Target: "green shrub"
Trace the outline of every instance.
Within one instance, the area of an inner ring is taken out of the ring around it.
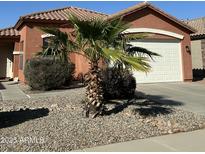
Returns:
[[[49,90],[59,88],[66,82],[69,83],[72,78],[72,77],[74,70],[74,64],[70,63],[67,64],[69,65],[65,65],[65,63],[63,63],[58,59],[51,57],[36,57],[26,61],[24,71],[25,78],[28,83],[29,86],[34,90]]]
[[[116,68],[108,68],[102,72],[102,83],[104,95],[105,100],[106,99],[112,99],[127,98],[131,98],[134,96],[136,87],[136,81],[132,74],[127,70],[120,70]]]

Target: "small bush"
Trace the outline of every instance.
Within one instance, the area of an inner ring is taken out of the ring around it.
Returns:
[[[75,64],[70,62],[68,64],[68,74],[67,75],[69,76],[66,77],[65,84],[66,86],[70,85],[71,82],[74,78],[75,68]]]
[[[205,69],[195,69],[191,70],[193,71],[193,76],[194,80],[203,80],[201,79],[205,78]]]
[[[113,99],[126,98],[130,98],[134,96],[136,87],[136,81],[132,74],[127,70],[120,70],[116,68],[108,68],[102,72],[102,83],[104,95],[105,100],[106,99]]]
[[[74,64],[70,63],[69,62],[67,66],[58,59],[55,59],[51,57],[36,57],[26,61],[24,71],[25,78],[28,83],[29,86],[34,90],[48,90],[55,89],[60,87],[67,82],[67,83],[72,79],[72,75],[74,71]]]

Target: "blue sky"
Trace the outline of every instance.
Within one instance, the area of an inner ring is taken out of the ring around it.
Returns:
[[[13,26],[17,21],[20,16],[28,14],[34,12],[42,11],[46,10],[59,8],[69,6],[73,6],[90,9],[101,12],[109,14],[111,14],[121,10],[139,3],[139,1],[126,1],[122,2],[112,1],[106,1],[102,2],[98,1],[90,2],[92,1],[82,1],[84,2],[76,1],[64,1],[58,2],[60,1],[44,2],[22,2],[24,1],[18,2],[11,2],[1,1],[0,4],[0,28],[5,28],[11,26]],[[180,1],[182,2],[176,1],[172,1],[174,2],[168,1],[153,1],[155,2],[151,2],[151,3],[179,19],[190,19],[205,16],[205,2],[197,2],[191,1],[193,2]]]

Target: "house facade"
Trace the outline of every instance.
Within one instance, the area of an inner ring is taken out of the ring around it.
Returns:
[[[148,3],[144,2],[134,6],[111,15],[108,15],[89,10],[74,7],[70,7],[54,10],[43,12],[39,12],[20,17],[15,26],[11,28],[0,30],[0,55],[1,67],[0,77],[6,77],[17,78],[21,81],[25,81],[23,73],[24,64],[26,60],[34,56],[37,52],[41,51],[44,39],[50,35],[44,33],[37,27],[56,27],[65,32],[69,33],[74,30],[67,17],[67,13],[75,14],[79,19],[86,20],[94,18],[103,18],[107,20],[110,20],[114,18],[120,17],[131,26],[131,27],[124,31],[127,35],[135,33],[144,33],[148,34],[145,38],[129,42],[134,45],[146,48],[161,55],[160,57],[156,57],[150,63],[152,70],[148,73],[133,72],[138,83],[161,82],[184,81],[192,81],[192,61],[190,49],[191,45],[190,35],[196,31],[192,27]],[[80,55],[72,54],[69,56],[76,66],[76,76],[81,73],[87,73],[89,66],[88,61]]]

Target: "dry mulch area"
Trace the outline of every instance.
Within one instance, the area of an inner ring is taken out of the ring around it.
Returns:
[[[110,101],[105,105],[109,108],[105,116],[92,119],[83,117],[83,104],[81,103],[84,98],[84,88],[70,89],[70,95],[65,97],[53,96],[54,97],[32,100],[8,101],[0,102],[0,151],[68,151],[86,148],[113,143],[145,138],[162,135],[188,131],[192,131],[197,129],[204,128],[205,124],[205,117],[194,113],[181,110],[173,107],[155,103],[145,99],[138,99],[119,101]]]

